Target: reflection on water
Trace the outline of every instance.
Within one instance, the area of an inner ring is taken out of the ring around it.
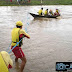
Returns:
[[[24,39],[24,46],[23,44],[22,48],[25,54],[27,59],[27,63],[25,67],[25,72],[55,72],[55,63],[60,61],[64,62],[65,61],[72,61],[72,57],[71,59],[72,53],[72,6],[59,6],[53,5],[55,6],[7,6],[9,7],[1,6],[0,9],[0,51],[5,50],[6,50],[11,42],[11,31],[15,26],[16,21],[20,20],[24,23],[23,28],[24,30],[26,26],[29,34],[30,34],[31,38],[30,40],[28,39]],[[42,7],[43,7],[45,11],[46,8],[51,9],[52,9],[54,12],[57,7],[60,11],[61,15],[61,17],[57,19],[41,18],[34,19],[31,15],[28,14],[28,12],[37,13],[37,11]],[[19,58],[19,63],[15,63],[14,60],[14,55],[12,55],[11,58],[13,59],[14,65],[12,69],[10,69],[10,72],[18,72],[20,67],[21,61]],[[29,24],[29,25],[26,24],[30,23]]]

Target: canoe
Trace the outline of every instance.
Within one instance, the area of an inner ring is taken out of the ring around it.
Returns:
[[[42,18],[57,18],[59,16],[61,15],[55,16],[48,15],[46,16],[41,16],[36,14],[30,13],[29,14],[31,15],[35,18],[39,18],[37,17]]]

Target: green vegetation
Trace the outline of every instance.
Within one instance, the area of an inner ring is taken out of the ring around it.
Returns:
[[[9,1],[0,1],[0,6],[11,6],[20,5],[15,1],[11,2]]]
[[[43,5],[72,5],[72,0],[43,0],[42,6]],[[0,0],[0,6],[18,6],[19,4],[17,2],[17,0],[13,0],[11,3],[10,0]],[[23,2],[19,3],[22,5],[41,5],[41,0],[31,0],[31,2],[30,3],[24,2],[24,0],[21,1]]]

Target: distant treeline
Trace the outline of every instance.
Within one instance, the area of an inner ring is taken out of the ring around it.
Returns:
[[[28,0],[0,0],[0,6],[14,6],[19,5],[20,2],[20,5],[72,5],[72,0],[30,0],[30,2],[28,2]],[[19,1],[19,3],[17,2]],[[41,1],[42,1],[42,2],[41,3]]]

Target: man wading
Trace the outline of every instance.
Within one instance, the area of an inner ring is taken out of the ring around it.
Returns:
[[[16,42],[18,42],[24,37],[30,38],[30,36],[25,32],[26,31],[22,29],[23,23],[21,21],[17,21],[16,24],[16,28],[13,28],[13,29],[11,33],[12,38],[11,49],[18,43]],[[22,44],[22,41],[12,50],[16,58],[15,57],[15,62],[19,61],[18,60],[19,57],[22,61],[21,65],[20,72],[23,72],[24,66],[25,68],[26,60],[25,56],[21,48]]]

